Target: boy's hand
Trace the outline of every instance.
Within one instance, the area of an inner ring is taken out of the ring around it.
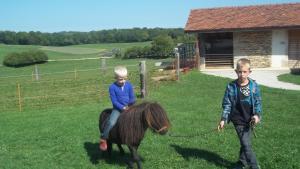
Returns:
[[[260,121],[260,117],[259,119],[258,115],[254,115],[252,118],[252,120],[254,123],[255,124],[259,123]]]
[[[219,131],[223,129],[225,124],[225,121],[223,120],[221,120],[217,128],[218,130]]]
[[[123,107],[123,112],[126,112],[129,108],[130,107],[127,106]]]

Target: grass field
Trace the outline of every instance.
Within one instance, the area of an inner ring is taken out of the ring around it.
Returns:
[[[108,96],[103,95],[100,100],[97,94],[89,94],[78,95],[77,92],[85,92],[91,90],[97,93],[97,87],[85,87],[94,84],[110,83],[112,75],[102,76],[96,73],[89,72],[80,76],[77,80],[73,80],[73,75],[64,75],[60,78],[51,76],[43,81],[37,82],[26,79],[16,80],[24,83],[28,97],[32,94],[41,95],[49,93],[60,95],[65,92],[69,96],[50,100],[39,99],[51,105],[36,107],[28,105],[21,113],[16,108],[0,112],[0,168],[8,169],[23,168],[37,169],[44,168],[126,168],[125,159],[129,157],[129,152],[126,148],[126,157],[121,157],[115,148],[112,159],[104,158],[98,150],[99,133],[98,128],[98,120],[99,112],[105,108],[111,107]],[[159,102],[167,110],[172,126],[169,135],[160,136],[148,131],[139,149],[139,154],[143,157],[143,168],[167,169],[172,168],[176,169],[187,168],[223,169],[228,168],[236,161],[239,149],[239,143],[231,124],[227,125],[224,131],[219,133],[214,131],[219,120],[221,109],[221,103],[226,84],[231,80],[223,78],[206,75],[196,71],[192,71],[185,75],[182,75],[180,81],[151,82],[148,87],[149,91],[148,100]],[[298,124],[300,116],[300,91],[292,91],[270,88],[262,86],[263,108],[263,122],[256,128],[257,138],[253,138],[253,148],[263,169],[296,169],[300,168],[299,156],[300,158],[300,128]],[[78,62],[52,62],[47,65],[40,65],[42,72],[50,72],[71,70],[78,66],[82,68],[92,68],[101,62],[90,61]],[[15,94],[15,78],[11,79],[0,79],[0,88],[2,92],[0,97],[2,107],[8,97],[7,92],[11,91]],[[32,68],[13,69],[1,68],[1,75],[17,75],[22,73],[31,72]],[[108,61],[110,66],[121,63],[126,65],[137,64],[139,60],[115,60]],[[156,61],[148,60],[149,68]],[[177,135],[191,137],[173,137]],[[133,77],[139,74],[132,74]]]
[[[290,74],[283,74],[278,76],[278,80],[282,81],[296,84],[300,85],[300,75]]]
[[[96,58],[101,57],[101,53],[105,52],[106,51],[110,51],[115,48],[122,49],[120,50],[124,52],[127,48],[129,48],[133,46],[149,46],[151,42],[144,42],[140,43],[119,43],[97,44],[91,44],[77,45],[62,47],[41,46],[25,45],[8,45],[0,44],[0,63],[2,64],[3,59],[8,53],[15,52],[21,52],[26,51],[32,49],[38,49],[42,50],[46,52],[50,60],[57,59],[68,59],[73,58],[71,59],[84,58]]]

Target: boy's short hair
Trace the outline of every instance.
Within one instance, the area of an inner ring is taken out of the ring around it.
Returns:
[[[245,58],[242,58],[238,60],[236,64],[236,69],[240,69],[241,66],[248,65],[249,67],[249,71],[250,69],[250,65],[251,63],[249,59]]]
[[[116,66],[114,69],[115,76],[118,77],[127,77],[127,68],[124,66]]]

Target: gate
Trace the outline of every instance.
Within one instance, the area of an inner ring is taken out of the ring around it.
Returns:
[[[196,62],[195,49],[196,43],[182,43],[177,45],[180,59],[180,68],[195,68],[196,66]]]

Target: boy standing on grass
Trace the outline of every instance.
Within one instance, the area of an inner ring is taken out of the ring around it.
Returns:
[[[110,130],[111,130],[116,123],[118,118],[122,112],[127,111],[129,106],[133,105],[135,102],[135,97],[133,88],[132,84],[128,81],[126,81],[127,77],[127,71],[126,67],[122,66],[118,66],[114,68],[115,77],[116,81],[110,85],[109,90],[110,97],[113,107],[112,113],[111,113],[109,118],[105,125],[103,133],[101,133],[101,137],[99,145],[99,147],[102,151],[106,151],[107,149],[107,144],[106,140],[108,139]]]
[[[232,121],[234,125],[237,135],[240,141],[240,145],[239,160],[236,165],[234,169],[240,169],[245,168],[249,166],[252,169],[260,169],[256,157],[251,147],[251,125],[254,125],[260,122],[262,115],[261,96],[259,87],[257,83],[253,80],[248,77],[251,72],[250,67],[250,60],[243,58],[237,61],[237,65],[236,69],[237,79],[228,84],[225,93],[222,104],[223,110],[220,122],[218,126],[218,130],[223,129],[226,122]]]

